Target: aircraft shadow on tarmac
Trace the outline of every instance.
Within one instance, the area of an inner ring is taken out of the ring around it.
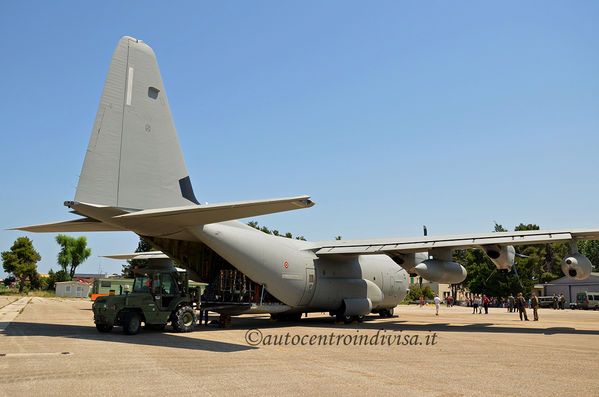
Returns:
[[[186,337],[187,334],[171,334],[167,332],[162,332],[143,330],[138,335],[125,335],[120,327],[115,327],[112,333],[100,333],[92,326],[19,322],[12,322],[1,334],[14,337],[23,336],[35,336],[56,337],[134,344],[141,345],[166,347],[217,352],[234,352],[255,349],[257,348],[248,345],[206,340]]]
[[[363,323],[355,324],[336,324],[332,317],[321,317],[303,318],[299,321],[293,322],[278,321],[273,322],[266,318],[241,318],[235,319],[233,328],[240,329],[253,328],[270,329],[288,327],[326,328],[333,329],[354,329],[374,330],[383,329],[391,331],[436,332],[474,332],[552,335],[558,334],[577,335],[599,335],[599,330],[578,329],[571,327],[553,327],[541,328],[513,327],[486,322],[466,324],[462,325],[443,323],[415,324],[396,318],[382,320],[377,316],[367,316]]]

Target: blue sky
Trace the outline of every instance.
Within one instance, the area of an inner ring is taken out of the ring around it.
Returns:
[[[598,184],[599,112],[599,3],[595,1],[559,2],[419,2],[381,1],[372,3],[340,1],[164,2],[28,2],[3,2],[0,6],[0,39],[2,87],[0,165],[2,170],[0,250],[8,250],[17,236],[28,235],[42,256],[38,271],[56,270],[57,247],[52,234],[27,234],[5,228],[68,219],[70,215],[62,202],[72,200],[112,53],[121,35],[129,35],[147,42],[156,53],[195,193],[200,201],[209,203],[309,194],[317,205],[310,209],[255,218],[260,223],[315,240],[419,235],[424,223],[432,234],[474,233],[492,230],[494,219],[510,229],[520,222],[537,223],[544,228],[599,227]],[[79,268],[83,272],[120,272],[121,263],[97,256],[135,250],[138,237],[131,233],[86,233],[93,256]]]

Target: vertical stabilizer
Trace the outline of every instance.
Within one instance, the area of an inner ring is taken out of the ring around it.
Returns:
[[[124,36],[119,42],[112,58],[84,162],[74,201],[132,209],[149,209],[197,204],[185,164],[155,55],[151,48],[139,40]]]

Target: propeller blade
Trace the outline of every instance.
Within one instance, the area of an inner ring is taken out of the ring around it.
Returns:
[[[521,258],[530,258],[530,256],[522,254],[516,253],[515,256]]]
[[[497,272],[497,269],[495,268],[485,281],[485,285],[491,277]]]
[[[512,267],[513,271],[516,276],[521,287],[523,287],[521,280],[518,274],[516,264],[514,263]]]

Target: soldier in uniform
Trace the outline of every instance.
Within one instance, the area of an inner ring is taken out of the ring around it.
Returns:
[[[539,302],[538,298],[534,292],[532,295],[531,304],[532,310],[533,308],[534,321],[538,321],[538,314]]]
[[[521,291],[518,295],[516,299],[516,303],[519,313],[521,322],[523,320],[523,316],[525,321],[529,321],[526,314],[525,305],[526,303],[524,298],[523,297]]]
[[[566,302],[564,294],[562,292],[561,297],[561,308],[562,310],[565,309],[565,304]]]
[[[510,294],[509,298],[508,296],[509,306],[509,312],[511,312],[515,311],[515,299],[513,295],[514,294]]]
[[[553,295],[553,308],[555,311],[558,307],[558,299],[555,293]]]

